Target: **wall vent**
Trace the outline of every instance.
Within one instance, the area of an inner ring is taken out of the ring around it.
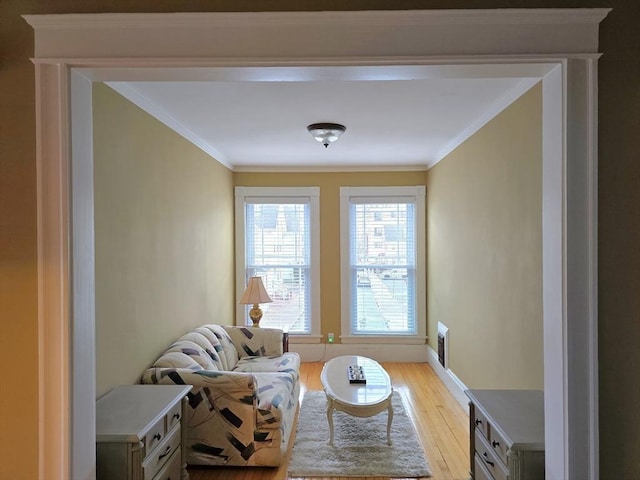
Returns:
[[[448,368],[448,333],[448,329],[445,325],[438,321],[438,361],[444,368]]]

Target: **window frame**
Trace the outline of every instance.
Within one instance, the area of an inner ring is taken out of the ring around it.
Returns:
[[[248,198],[262,197],[276,200],[280,198],[289,202],[296,197],[309,198],[310,230],[310,277],[311,281],[310,292],[310,334],[291,334],[288,339],[292,343],[320,343],[321,338],[320,273],[320,207],[319,203],[320,187],[257,187],[235,186],[235,245],[236,253],[235,257],[236,285],[236,307],[235,324],[241,326],[246,325],[246,315],[244,306],[238,303],[245,288],[245,278],[247,253],[246,248],[246,203]]]
[[[362,187],[340,187],[340,252],[342,260],[340,269],[341,275],[341,343],[348,343],[424,344],[426,340],[426,193],[426,188],[423,184],[415,186],[384,186]],[[416,257],[415,262],[415,315],[416,333],[412,335],[392,334],[388,335],[372,334],[352,334],[351,329],[351,306],[353,286],[351,282],[350,239],[350,206],[352,197],[371,197],[373,202],[385,197],[410,197],[415,197],[415,226],[416,230],[415,247]]]

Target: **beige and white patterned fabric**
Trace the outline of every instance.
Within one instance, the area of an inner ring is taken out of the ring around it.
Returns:
[[[270,328],[230,327],[223,327],[230,337],[234,345],[238,347],[238,354],[240,358],[258,356],[282,355],[283,351],[282,330]]]
[[[195,386],[188,395],[187,438],[187,464],[198,465],[275,466],[280,464],[288,446],[298,405],[300,359],[297,353],[282,351],[282,331],[274,329],[204,325],[184,335],[167,349],[142,376],[142,383],[165,384],[187,384]]]

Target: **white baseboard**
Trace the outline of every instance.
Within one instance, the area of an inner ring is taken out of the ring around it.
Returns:
[[[434,349],[427,345],[428,357],[428,362],[438,376],[452,394],[456,400],[464,409],[468,414],[468,406],[469,398],[465,395],[464,391],[468,389],[464,383],[449,369],[445,369],[438,361],[438,354]]]
[[[326,361],[335,357],[345,355],[358,355],[368,357],[380,362],[399,362],[422,363],[428,362],[427,345],[368,344],[293,344],[289,343],[289,350],[300,354],[302,362],[315,362]]]

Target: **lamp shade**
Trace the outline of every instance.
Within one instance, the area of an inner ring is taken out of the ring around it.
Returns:
[[[248,284],[239,302],[241,304],[251,304],[270,303],[273,301],[268,294],[260,277],[250,277]]]

